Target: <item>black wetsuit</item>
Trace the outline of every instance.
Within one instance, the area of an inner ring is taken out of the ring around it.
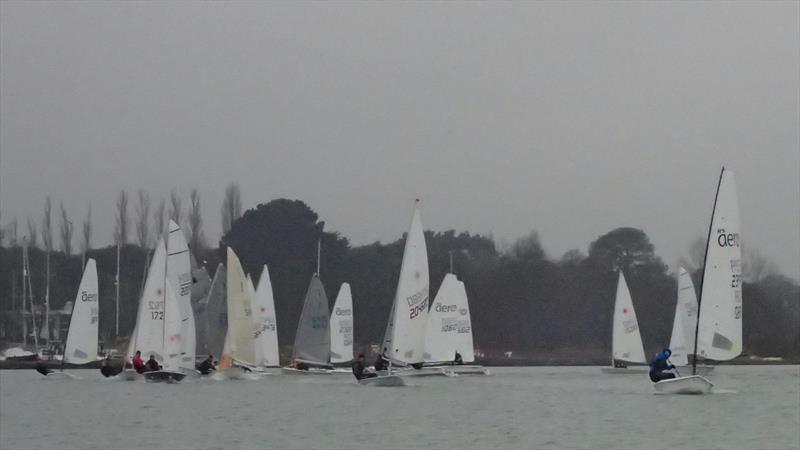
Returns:
[[[212,361],[209,360],[205,360],[199,364],[197,368],[198,371],[203,375],[207,375],[211,373],[211,372],[215,370],[215,368]]]
[[[153,359],[149,359],[145,365],[148,372],[149,371],[157,371],[161,369],[161,367],[157,362],[157,361]]]
[[[108,363],[104,362],[100,370],[102,375],[106,377],[110,377],[116,374],[116,372],[112,366]]]
[[[47,376],[51,371],[47,368],[43,362],[37,362],[35,366],[35,370],[41,374],[45,376]]]
[[[357,380],[360,380],[366,378],[370,378],[375,377],[378,375],[375,373],[365,371],[365,367],[363,362],[356,360],[352,365],[352,371]]]
[[[463,365],[463,359],[460,353],[456,352],[455,354],[454,363],[456,365]]]
[[[374,364],[374,367],[376,371],[380,371],[385,370],[387,369],[387,365],[386,361],[382,355],[379,355]]]

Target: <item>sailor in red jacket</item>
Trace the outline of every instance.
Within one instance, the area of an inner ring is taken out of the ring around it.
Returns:
[[[141,353],[140,351],[136,351],[136,353],[132,360],[133,366],[137,373],[142,373],[146,371],[146,368],[144,363],[141,357]]]

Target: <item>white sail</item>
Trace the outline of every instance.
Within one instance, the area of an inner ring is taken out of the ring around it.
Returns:
[[[345,363],[353,360],[353,311],[351,290],[349,283],[342,283],[330,316],[331,350],[331,363]]]
[[[169,233],[167,241],[168,250],[167,273],[167,279],[172,288],[176,298],[178,309],[178,317],[181,329],[180,333],[182,338],[181,357],[181,363],[179,367],[194,369],[195,364],[196,340],[195,321],[191,303],[192,280],[190,255],[187,243],[179,225],[170,219],[169,226]]]
[[[167,282],[166,287],[164,322],[164,352],[166,356],[163,362],[163,369],[175,371],[181,368],[187,366],[184,358],[185,340],[183,321],[181,318],[183,312],[181,308],[179,297],[174,290],[171,284]]]
[[[254,365],[255,355],[252,330],[253,324],[251,302],[248,283],[240,262],[232,248],[228,247],[227,254],[227,287],[228,329],[223,359],[233,359],[249,365]]]
[[[698,345],[698,355],[705,358],[721,361],[733,359],[742,352],[742,274],[739,208],[733,172],[723,169],[718,187],[707,246],[703,279],[701,287],[700,301]]]
[[[268,268],[264,265],[255,293],[253,306],[255,353],[255,361],[258,366],[267,367],[277,367],[280,365],[276,315],[275,310],[273,293]]]
[[[453,274],[447,273],[428,312],[427,324],[425,336],[425,344],[424,357],[426,362],[444,362],[453,361],[457,351],[462,357],[463,362],[474,362],[474,352],[470,313],[465,287]]]
[[[614,360],[624,361],[634,363],[645,363],[646,361],[639,329],[638,323],[633,305],[631,296],[622,271],[619,274],[614,313],[612,342],[613,356]]]
[[[670,343],[670,348],[672,351],[671,359],[672,363],[679,366],[688,364],[688,355],[692,353],[694,346],[694,333],[696,324],[697,302],[693,283],[690,274],[681,266],[679,272],[678,293],[675,316]]]
[[[223,352],[224,344],[228,328],[227,289],[227,273],[225,265],[220,263],[217,267],[206,301],[206,328],[207,332],[206,339],[206,352],[212,355],[216,358],[220,358]]]
[[[311,280],[306,294],[295,337],[292,361],[324,365],[330,365],[330,336],[329,327],[330,317],[328,307],[328,300],[321,281],[318,275],[314,274]]]
[[[79,364],[88,363],[97,360],[98,334],[98,281],[95,260],[90,258],[86,264],[73,307],[69,328],[65,344],[64,356],[64,362]]]
[[[392,311],[383,342],[384,353],[394,361],[407,364],[423,362],[424,338],[429,300],[429,278],[427,250],[417,201],[415,205],[409,231],[407,235],[396,294],[393,304]]]
[[[134,335],[132,336],[133,344],[130,348],[132,354],[136,351],[141,351],[143,359],[148,359],[150,355],[155,356],[156,361],[164,362],[164,328],[163,319],[164,315],[166,247],[163,239],[160,239],[154,252],[139,305]]]

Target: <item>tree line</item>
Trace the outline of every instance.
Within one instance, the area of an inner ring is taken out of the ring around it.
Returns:
[[[623,270],[629,285],[647,353],[652,353],[669,343],[676,300],[676,268],[670,269],[661,259],[644,231],[623,226],[598,236],[585,252],[572,249],[556,259],[546,254],[535,231],[527,234],[502,251],[491,237],[451,230],[426,232],[433,299],[453,259],[453,271],[465,283],[470,303],[476,347],[490,355],[511,351],[523,355],[565,355],[580,359],[602,360],[610,358],[612,312],[618,271]],[[176,218],[183,224],[195,258],[213,276],[216,266],[224,260],[227,245],[237,252],[245,269],[257,283],[263,264],[269,268],[275,298],[280,344],[291,345],[308,283],[316,269],[317,241],[321,242],[321,277],[332,305],[341,283],[350,282],[353,292],[356,346],[362,349],[381,340],[398,280],[405,235],[392,242],[354,246],[341,234],[325,229],[325,222],[301,200],[276,199],[242,212],[241,197],[236,185],[228,188],[221,211],[225,231],[217,245],[208,246],[203,235],[199,195],[193,190],[186,214],[173,191],[168,208],[164,200],[152,211],[148,196],[138,191],[135,201],[135,243],[127,242],[127,194],[121,193],[117,200],[115,241],[121,245],[120,308],[120,336],[128,336],[132,332],[148,255],[155,240],[165,229],[165,217]],[[758,252],[746,252],[744,291],[744,352],[764,356],[800,358],[800,284],[780,274]],[[81,275],[82,261],[87,257],[96,258],[100,287],[100,334],[110,341],[114,336],[116,245],[91,249],[91,219],[85,221],[81,255],[73,255],[64,243],[57,252],[46,241],[43,249],[28,240],[35,303],[43,303],[47,261],[50,254],[50,305],[54,310],[73,299]],[[20,309],[21,242],[6,235],[0,253],[0,310]],[[689,255],[682,263],[692,274],[699,289],[704,242],[702,238],[689,249]],[[162,221],[140,220],[152,216]]]

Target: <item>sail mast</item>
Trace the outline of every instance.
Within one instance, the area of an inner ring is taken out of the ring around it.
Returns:
[[[166,368],[167,358],[168,359],[166,342],[167,342],[166,328],[167,318],[167,280],[169,256],[169,248],[168,244],[170,231],[169,233],[169,226],[164,239],[165,243],[165,261],[164,268],[163,297],[163,303],[162,330],[163,328],[162,337],[162,342],[163,364]]]
[[[321,239],[322,238],[318,239],[317,252],[317,261],[316,274],[319,278],[320,274],[320,270],[321,250]]]
[[[704,282],[706,265],[708,256],[708,251],[710,243],[714,218],[722,179],[725,169],[723,165],[719,178],[718,185],[715,196],[708,232],[704,257],[703,267],[701,275],[700,286],[700,294],[698,297],[698,302],[697,319],[695,329],[694,348],[692,362],[692,374],[696,375],[698,340],[701,308],[703,293],[703,286]]]

